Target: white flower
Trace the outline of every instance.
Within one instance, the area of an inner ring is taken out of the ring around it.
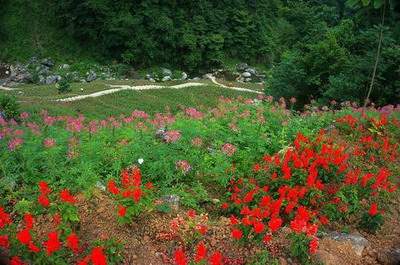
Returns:
[[[139,158],[138,161],[139,164],[143,164],[144,160],[143,158]]]

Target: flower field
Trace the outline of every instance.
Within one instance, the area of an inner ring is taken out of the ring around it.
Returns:
[[[387,233],[394,233],[394,239],[385,242],[391,247],[400,247],[399,220],[395,210],[399,208],[400,140],[400,107],[389,106],[379,109],[371,107],[365,110],[346,104],[320,108],[312,106],[302,113],[292,110],[295,100],[274,102],[271,97],[261,96],[255,99],[239,97],[234,99],[221,97],[217,106],[205,112],[192,106],[176,113],[157,113],[153,115],[138,110],[100,120],[89,119],[84,116],[55,116],[44,110],[39,114],[23,113],[15,120],[0,120],[0,257],[5,264],[175,264],[179,265],[194,264],[282,264],[282,260],[290,260],[291,264],[318,264],[315,258],[323,235],[330,231],[357,231],[379,243]]]

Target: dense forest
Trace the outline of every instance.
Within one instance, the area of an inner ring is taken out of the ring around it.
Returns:
[[[373,76],[371,99],[378,104],[395,103],[400,101],[400,4],[396,1],[381,0],[369,1],[322,0],[304,1],[276,0],[198,0],[194,1],[172,0],[168,1],[152,0],[133,1],[89,0],[36,1],[20,0],[1,0],[0,15],[1,49],[0,60],[22,60],[36,54],[62,54],[61,58],[80,55],[102,61],[118,61],[137,67],[148,67],[156,65],[167,65],[191,72],[219,67],[231,59],[264,65],[268,70],[267,92],[276,96],[297,97],[302,104],[314,98],[324,101],[335,100],[339,101],[348,100],[361,101],[366,96]]]

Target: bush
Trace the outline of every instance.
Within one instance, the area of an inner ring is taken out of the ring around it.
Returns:
[[[18,117],[20,113],[19,109],[19,105],[15,97],[7,95],[0,95],[0,116],[5,116],[3,117],[7,120],[12,119],[18,119]]]
[[[65,78],[62,78],[59,82],[57,86],[58,86],[58,90],[60,94],[62,93],[66,93],[72,91],[71,86],[68,79],[64,77]]]

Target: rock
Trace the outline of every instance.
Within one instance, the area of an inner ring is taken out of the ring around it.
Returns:
[[[69,64],[63,64],[59,66],[60,69],[67,70],[71,67],[70,66]]]
[[[245,70],[245,71],[251,74],[252,75],[256,75],[257,74],[257,70],[253,68],[250,67]]]
[[[245,78],[249,78],[253,75],[251,73],[247,72],[243,72],[241,75]]]
[[[253,80],[250,78],[244,78],[244,82],[251,82]]]
[[[249,68],[248,64],[246,63],[240,63],[236,65],[236,68],[238,72],[242,72],[246,70],[248,68]]]
[[[96,80],[97,78],[97,74],[93,71],[91,70],[88,74],[87,72],[86,82],[91,82]]]
[[[163,203],[168,205],[173,209],[177,210],[179,207],[180,202],[180,198],[179,196],[174,194],[169,194],[171,195],[165,195],[161,197],[161,199]]]
[[[321,264],[328,265],[332,265],[345,264],[345,263],[341,258],[339,255],[335,255],[328,252],[324,250],[318,250],[316,254],[315,253],[315,257]]]
[[[161,68],[162,75],[165,77],[166,76],[172,76],[172,71],[166,68]]]
[[[0,79],[6,79],[10,77],[11,70],[10,72],[10,66],[6,65],[4,65],[0,64]]]
[[[152,77],[150,74],[146,74],[145,79],[149,80],[153,78]]]
[[[155,79],[151,78],[150,77],[149,81],[155,83],[157,81]]]
[[[378,254],[377,258],[380,263],[383,264],[392,265],[396,265],[400,264],[400,249],[395,249],[393,250],[383,251],[379,251]]]
[[[195,77],[190,80],[197,81],[201,79],[199,77]]]
[[[55,65],[54,61],[50,58],[47,58],[42,60],[41,65],[47,66],[47,67],[51,68]]]
[[[165,82],[166,81],[171,81],[172,80],[171,76],[164,76],[161,81]]]
[[[364,248],[368,246],[369,244],[368,240],[362,236],[357,234],[348,234],[334,231],[336,232],[329,233],[328,237],[336,241],[342,242],[345,241],[350,242],[351,245],[357,255],[361,257],[363,252]]]
[[[48,84],[46,85],[53,84],[59,82],[62,78],[61,76],[57,75],[50,75],[49,77],[48,75],[44,81],[44,84]]]
[[[185,80],[189,77],[188,76],[186,72],[182,72],[181,80]]]

